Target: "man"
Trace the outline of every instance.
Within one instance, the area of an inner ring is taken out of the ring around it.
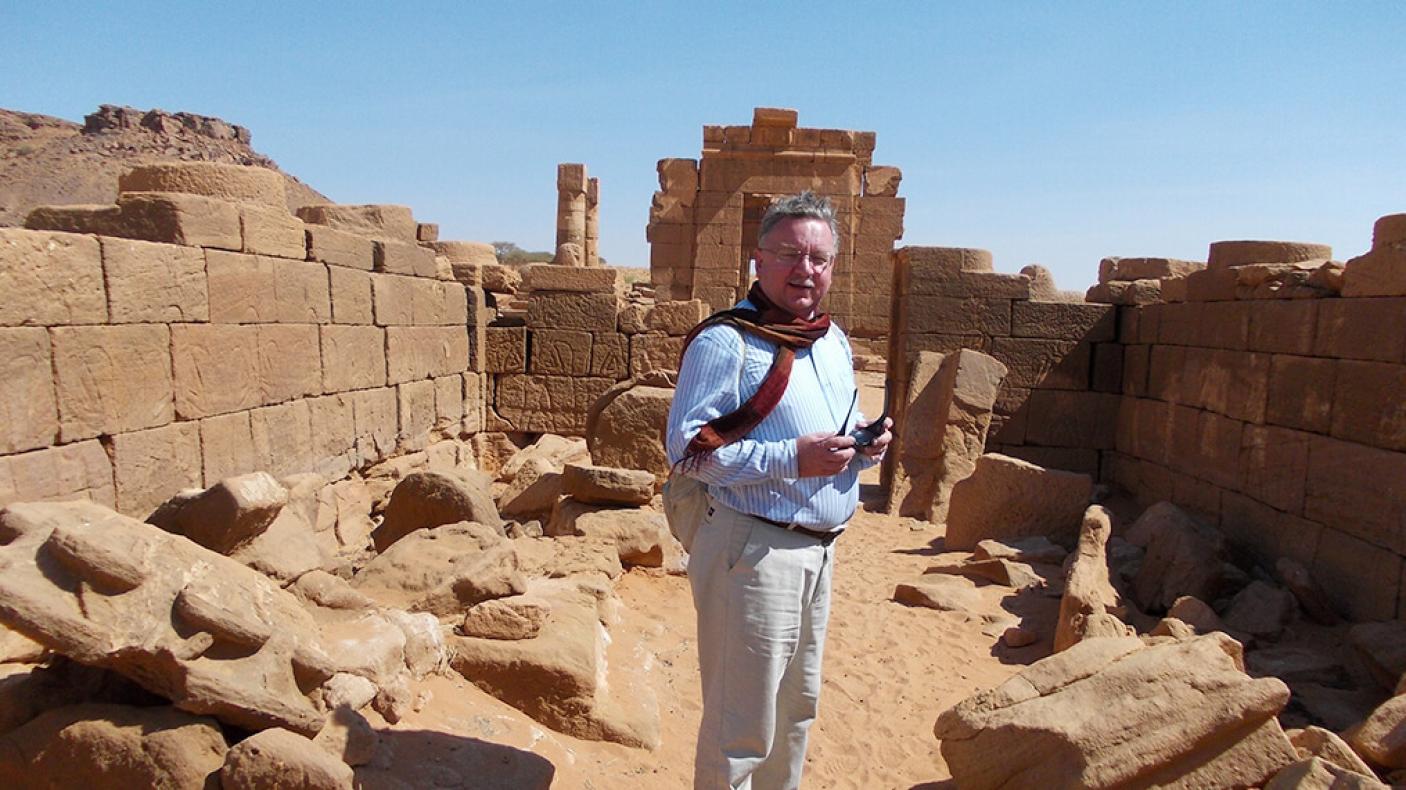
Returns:
[[[668,423],[667,448],[676,470],[706,483],[710,507],[693,540],[688,572],[698,615],[698,640],[704,704],[696,753],[695,788],[796,788],[800,783],[809,728],[817,712],[822,652],[828,617],[835,540],[858,505],[858,471],[877,462],[892,437],[887,429],[872,444],[859,449],[849,433],[863,423],[854,409],[856,392],[849,341],[819,308],[832,280],[838,247],[837,225],[828,199],[806,192],[777,200],[763,216],[755,256],[757,281],[740,307],[746,320],[728,323],[707,322],[688,342]]]

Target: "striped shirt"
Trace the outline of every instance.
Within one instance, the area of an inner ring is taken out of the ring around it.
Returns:
[[[719,448],[688,473],[705,483],[710,496],[736,511],[820,530],[835,529],[845,524],[858,506],[858,471],[877,462],[857,453],[846,469],[833,477],[798,477],[797,437],[816,432],[849,432],[861,418],[858,407],[845,419],[856,392],[850,345],[843,331],[835,324],[808,349],[797,352],[786,391],[775,409],[741,440]],[[680,461],[689,441],[708,421],[735,410],[760,387],[772,363],[776,345],[726,324],[710,326],[693,339],[684,356],[667,426],[667,451],[671,464]],[[745,299],[739,307],[753,307]]]

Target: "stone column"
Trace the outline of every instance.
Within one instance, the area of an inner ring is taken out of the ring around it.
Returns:
[[[586,194],[585,227],[585,247],[584,252],[585,266],[591,267],[600,266],[598,251],[599,231],[599,178],[589,178]]]
[[[559,249],[563,244],[575,244],[584,252],[586,238],[587,192],[587,185],[586,169],[584,164],[563,163],[558,166],[558,200],[556,244]]]

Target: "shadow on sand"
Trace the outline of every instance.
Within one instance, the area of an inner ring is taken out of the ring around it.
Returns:
[[[555,768],[547,759],[531,752],[474,738],[424,730],[378,730],[379,742],[375,758],[368,764],[355,768],[356,785],[367,790],[406,790],[410,788],[455,787],[471,787],[486,790],[547,790],[553,781]]]

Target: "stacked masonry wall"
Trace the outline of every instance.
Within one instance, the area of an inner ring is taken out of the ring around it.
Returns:
[[[652,372],[676,370],[684,335],[708,313],[699,301],[649,303],[626,296],[622,271],[608,267],[568,267],[543,264],[525,268],[521,287],[527,292],[525,317],[501,317],[487,327],[485,370],[489,373],[486,430],[513,433],[551,433],[584,436],[588,411],[602,394],[622,380],[644,377]]]
[[[1216,268],[1213,254],[1210,270],[1161,282],[1180,302],[1121,307],[1120,336],[1126,355],[1115,451],[1105,455],[1104,476],[1135,492],[1144,504],[1165,498],[1202,514],[1241,546],[1271,566],[1273,558],[1287,555],[1310,569],[1340,609],[1357,619],[1387,619],[1406,615],[1406,381],[1406,232],[1391,236],[1389,217],[1378,222],[1373,251],[1349,262],[1331,289],[1291,283],[1277,300],[1264,286],[1263,267]]]
[[[379,239],[305,223],[282,210],[179,194],[144,193],[141,210],[112,207],[66,207],[30,216],[30,225],[104,228],[109,235],[0,228],[0,402],[0,502],[86,496],[139,518],[179,489],[209,485],[224,477],[262,469],[278,475],[314,470],[335,477],[399,451],[424,448],[434,436],[456,436],[481,429],[483,417],[483,292],[437,276],[433,253],[406,240]],[[181,243],[121,238],[126,233]]]

